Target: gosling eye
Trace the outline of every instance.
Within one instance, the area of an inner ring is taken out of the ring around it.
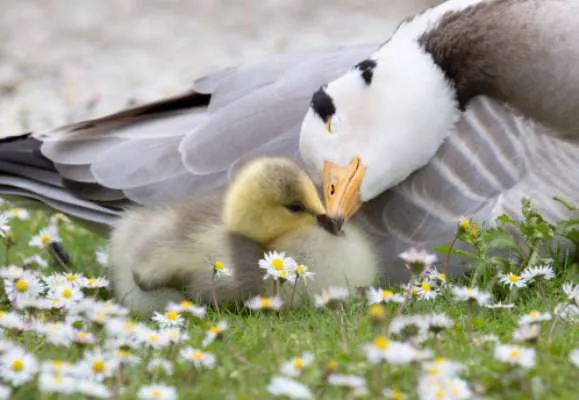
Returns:
[[[294,202],[285,206],[288,210],[294,213],[298,213],[306,211],[305,210],[305,206],[300,202]]]

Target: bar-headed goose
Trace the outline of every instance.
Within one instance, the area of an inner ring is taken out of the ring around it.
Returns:
[[[451,239],[460,215],[489,220],[504,211],[517,219],[522,196],[529,196],[550,221],[566,217],[566,211],[551,199],[557,194],[579,201],[579,187],[571,172],[579,167],[579,146],[566,140],[576,126],[579,70],[571,67],[578,62],[578,25],[573,22],[579,3],[569,0],[451,0],[405,21],[385,44],[334,48],[283,56],[220,71],[196,81],[193,90],[176,97],[45,132],[34,133],[0,145],[0,193],[36,198],[55,208],[104,227],[112,225],[126,203],[154,204],[192,194],[200,195],[226,185],[232,172],[247,158],[263,155],[283,155],[303,163],[324,187],[330,212],[346,217],[363,204],[355,216],[379,244],[385,275],[397,280],[407,277],[396,255],[413,245],[431,246]]]
[[[264,257],[264,252],[272,250],[283,252],[309,267],[315,278],[306,285],[298,281],[295,293],[291,284],[278,288],[286,301],[300,302],[304,296],[315,294],[329,286],[367,286],[373,284],[377,271],[377,258],[366,235],[351,224],[346,224],[344,235],[336,235],[335,227],[325,214],[324,206],[312,181],[294,162],[283,158],[260,158],[245,165],[225,193],[218,191],[205,196],[189,196],[171,204],[135,208],[126,212],[112,232],[110,243],[110,271],[113,288],[117,300],[135,312],[144,313],[163,310],[170,301],[177,302],[186,298],[209,303],[240,302],[258,294],[271,294],[273,289],[272,280],[264,280],[265,270],[258,267],[258,261]],[[232,273],[215,279],[213,265],[220,263]]]

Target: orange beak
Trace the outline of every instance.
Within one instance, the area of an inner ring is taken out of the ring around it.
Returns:
[[[360,187],[365,174],[366,169],[361,163],[359,157],[355,157],[347,166],[341,167],[327,161],[324,162],[323,175],[322,179],[324,199],[327,215],[337,221],[345,221],[351,218],[361,206],[360,195]]]

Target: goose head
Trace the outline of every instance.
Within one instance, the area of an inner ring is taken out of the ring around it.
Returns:
[[[424,166],[431,160],[455,125],[461,113],[454,84],[421,42],[422,35],[445,13],[444,9],[436,8],[400,25],[391,38],[369,58],[364,60],[335,80],[323,86],[312,95],[310,106],[301,125],[299,144],[301,156],[314,179],[322,185],[328,216],[349,219],[363,204],[406,179],[410,174]],[[474,1],[449,1],[456,7],[466,7]]]
[[[223,221],[229,231],[238,233],[266,246],[280,238],[284,235],[304,228],[320,226],[330,232],[336,233],[341,228],[326,216],[326,211],[315,185],[307,174],[293,162],[287,159],[274,157],[254,159],[242,168],[229,187],[225,197],[223,212]]]

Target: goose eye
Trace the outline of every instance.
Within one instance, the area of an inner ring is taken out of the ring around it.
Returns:
[[[305,210],[305,206],[300,202],[295,202],[285,206],[288,210],[294,213],[304,212]]]

